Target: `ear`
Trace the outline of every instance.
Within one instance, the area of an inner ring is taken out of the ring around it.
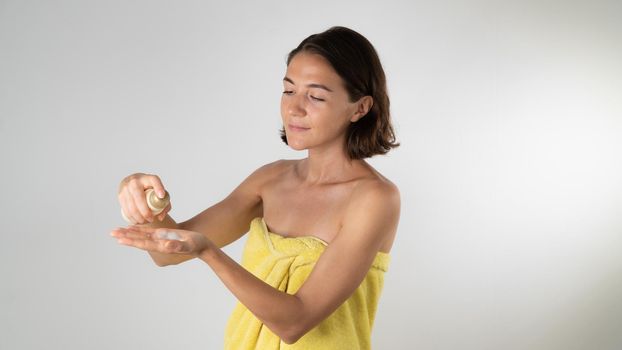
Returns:
[[[350,120],[351,122],[355,122],[357,121],[366,115],[372,107],[373,105],[373,98],[370,96],[362,96],[356,103],[356,108]]]

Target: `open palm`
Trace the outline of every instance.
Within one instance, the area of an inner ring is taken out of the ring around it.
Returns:
[[[211,242],[204,235],[197,232],[185,230],[165,228],[154,228],[143,226],[133,225],[125,228],[119,227],[111,231],[110,235],[116,238],[119,243],[148,251],[173,254],[188,254],[197,256],[210,246]]]

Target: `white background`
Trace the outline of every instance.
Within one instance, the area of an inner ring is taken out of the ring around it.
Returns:
[[[159,174],[172,197],[172,217],[181,222],[223,199],[258,166],[280,159],[304,158],[307,153],[290,150],[279,138],[280,118],[279,105],[286,54],[307,36],[335,25],[347,26],[366,36],[376,46],[387,75],[393,121],[401,148],[368,161],[401,188],[402,215],[373,333],[374,349],[472,349],[613,350],[622,347],[622,52],[622,7],[620,1],[312,1],[308,2],[102,1],[0,1],[0,213],[2,221],[0,251],[0,349],[222,349],[225,324],[236,300],[205,263],[195,261],[164,268],[157,267],[145,252],[119,245],[108,233],[123,224],[116,193],[119,180],[135,171]],[[237,261],[246,237],[225,248]]]

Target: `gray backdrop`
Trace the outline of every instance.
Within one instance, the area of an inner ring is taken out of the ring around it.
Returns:
[[[3,223],[0,250],[0,349],[221,349],[225,324],[236,300],[205,263],[196,261],[159,269],[145,252],[117,244],[108,232],[123,223],[116,196],[119,180],[134,172],[158,173],[172,196],[172,217],[181,222],[223,199],[257,167],[281,158],[304,158],[307,153],[290,150],[279,140],[279,105],[286,54],[308,35],[340,24],[364,34],[377,48],[387,74],[394,124],[402,147],[368,161],[402,189],[402,216],[373,333],[375,349],[560,349],[619,349],[622,345],[622,185],[622,67],[622,6],[617,1],[401,1],[225,2],[137,1],[0,1],[0,213]],[[239,260],[245,237],[224,249]]]

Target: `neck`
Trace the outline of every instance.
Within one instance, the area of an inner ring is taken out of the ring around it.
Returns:
[[[323,185],[328,184],[343,182],[353,177],[353,173],[361,167],[361,160],[350,160],[344,151],[340,152],[316,149],[309,149],[308,157],[302,160],[298,165],[297,173],[305,186]]]

